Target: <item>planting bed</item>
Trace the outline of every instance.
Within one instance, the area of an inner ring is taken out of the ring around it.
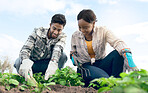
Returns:
[[[63,86],[58,84],[56,85],[52,85],[48,86],[51,88],[51,91],[50,91],[47,89],[41,92],[44,93],[98,93],[96,92],[98,91],[93,88],[83,88],[80,86],[73,86],[69,87],[67,86]],[[4,89],[6,88],[4,86],[0,86],[0,93],[30,93],[30,90],[28,89],[23,90],[25,91],[20,91],[20,90],[16,88],[12,88],[11,90],[8,91]]]

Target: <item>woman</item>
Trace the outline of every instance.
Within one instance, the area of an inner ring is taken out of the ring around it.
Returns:
[[[100,78],[103,77],[107,78],[111,76],[118,77],[119,77],[119,74],[127,69],[129,70],[133,70],[137,69],[137,68],[133,61],[130,49],[128,48],[127,47],[125,43],[114,35],[113,33],[104,27],[99,26],[95,26],[96,18],[96,16],[92,10],[88,9],[84,9],[78,14],[77,19],[78,21],[79,31],[74,32],[72,36],[71,43],[71,59],[74,65],[78,66],[77,73],[81,73],[82,76],[85,81],[85,85],[86,87],[88,86],[90,81],[96,78]],[[116,50],[114,50],[106,56],[106,44],[108,43]]]

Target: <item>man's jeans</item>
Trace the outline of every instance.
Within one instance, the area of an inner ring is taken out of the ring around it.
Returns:
[[[37,61],[35,61],[32,67],[32,69],[33,73],[37,73],[42,72],[43,76],[45,73],[47,68],[50,61],[50,57],[49,59],[45,59]],[[67,57],[65,53],[62,53],[61,57],[60,58],[58,63],[58,67],[59,69],[63,68],[65,63],[66,63],[67,59]],[[19,69],[22,62],[21,63],[20,58],[17,58],[15,62],[14,66],[16,69],[19,74]]]

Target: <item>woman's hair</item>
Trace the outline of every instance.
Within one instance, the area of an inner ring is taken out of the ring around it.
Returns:
[[[66,23],[66,19],[64,15],[62,14],[56,14],[52,17],[51,21],[51,25],[53,23],[58,23],[62,25],[64,26],[62,27],[64,27]]]
[[[80,12],[77,17],[77,21],[78,20],[82,19],[89,23],[91,23],[98,20],[96,20],[96,15],[94,13],[91,9],[84,9],[81,11]]]

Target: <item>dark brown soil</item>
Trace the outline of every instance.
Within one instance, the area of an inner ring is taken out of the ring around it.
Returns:
[[[48,86],[51,88],[51,91],[50,91],[47,89],[41,92],[44,93],[98,93],[96,92],[98,91],[93,88],[83,88],[80,86],[73,86],[69,87],[60,85],[57,84],[57,85]],[[19,89],[15,88],[14,88],[8,91],[4,89],[6,88],[4,86],[0,86],[0,93],[30,93],[30,90],[29,89],[25,89],[25,91],[20,91]]]

